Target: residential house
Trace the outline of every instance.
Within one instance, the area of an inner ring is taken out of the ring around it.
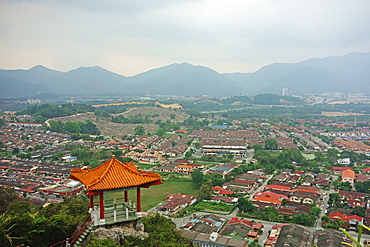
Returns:
[[[197,199],[193,196],[181,194],[169,194],[166,199],[161,205],[161,210],[166,212],[169,213],[173,213],[177,212],[182,209],[186,207],[195,203]]]
[[[231,191],[237,191],[243,193],[249,192],[254,186],[256,184],[255,181],[240,179],[235,179],[235,180],[228,182],[223,185],[223,189],[224,188]]]
[[[214,196],[208,201],[215,202],[223,202],[227,204],[237,204],[238,202],[239,197],[238,199],[238,197],[234,197],[218,195],[219,196]]]
[[[358,225],[362,225],[364,221],[362,217],[355,215],[345,215],[338,212],[333,213],[329,214],[329,218],[332,220],[340,219],[341,220],[349,223],[351,227],[357,227]]]
[[[333,173],[337,175],[341,175],[343,171],[348,169],[353,170],[351,167],[332,167],[332,169]]]
[[[350,158],[341,158],[343,159],[338,159],[337,162],[339,164],[346,166],[350,165]]]
[[[355,206],[364,207],[366,206],[366,199],[365,195],[367,194],[361,192],[357,192],[349,191],[339,190],[339,194],[343,199],[344,197],[346,202],[348,206],[349,207],[354,208]]]
[[[286,182],[288,180],[289,176],[288,174],[284,173],[279,173],[281,174],[276,175],[273,180],[279,182]]]
[[[213,232],[210,234],[201,233],[193,231],[185,230],[184,229],[181,233],[182,236],[187,238],[191,240],[194,245],[195,246],[210,247],[228,247],[232,246],[245,247],[249,246],[249,240],[229,238],[231,237],[229,237],[219,236],[217,232]]]
[[[356,179],[355,177],[356,182],[359,182],[370,181],[370,176],[366,174],[356,174]]]
[[[341,182],[348,182],[352,185],[350,186],[354,186],[355,172],[353,170],[347,169],[345,170],[343,170],[342,175]]]
[[[306,185],[310,186],[314,180],[314,179],[308,176],[307,177],[303,177],[302,181],[302,185]]]
[[[363,173],[370,173],[370,168],[364,168],[363,171]]]
[[[292,184],[296,184],[300,178],[300,176],[298,175],[290,175],[288,179],[286,181],[287,183]]]
[[[297,207],[284,206],[280,206],[278,210],[279,215],[287,215],[292,216],[298,214],[304,213],[306,214],[310,214],[310,207],[306,205],[303,205],[301,204],[299,202]]]
[[[349,244],[352,244],[352,241],[346,238],[346,236],[342,233],[336,230],[328,229],[329,230],[323,229],[315,231],[314,236],[313,245],[317,246],[334,247],[342,247],[349,246]]]
[[[177,165],[175,168],[176,172],[182,173],[185,174],[192,174],[190,173],[194,172],[193,167],[188,165]]]
[[[189,221],[189,223],[184,226],[190,230],[208,234],[210,234],[213,232],[219,232],[219,231],[227,219],[221,218],[221,217],[211,214],[208,215],[196,216],[195,218]]]
[[[290,246],[301,247],[305,247],[307,243],[308,239],[309,233],[305,228],[298,225],[292,224],[281,224],[277,226],[279,227],[273,227],[270,233],[270,235],[268,239],[265,244],[265,247],[285,247]]]
[[[256,240],[257,236],[258,236],[258,230],[262,228],[264,226],[260,223],[254,223],[244,219],[240,219],[237,217],[233,217],[230,221],[226,226],[222,232],[221,235],[226,236],[232,238],[240,238],[247,239]]]
[[[271,184],[272,185],[266,185],[265,190],[265,191],[269,191],[267,190],[272,189],[278,191],[283,191],[290,192],[291,188],[290,186],[277,185]]]
[[[272,206],[276,207],[282,204],[282,201],[281,200],[270,197],[265,196],[261,196],[259,197],[254,197],[252,200],[252,202],[261,202],[269,204],[272,204],[268,206]]]
[[[253,195],[256,197],[269,197],[279,200],[283,201],[281,200],[285,199],[287,200],[289,199],[286,195],[270,192],[257,192]]]
[[[325,173],[321,173],[317,174],[315,178],[317,179],[321,179],[330,180],[330,175]]]
[[[299,190],[298,189],[291,193],[291,194],[289,198],[290,200],[291,201],[299,203],[308,204],[313,204],[320,196],[319,194],[310,192],[309,191]]]
[[[312,185],[315,185],[320,188],[328,188],[330,186],[330,182],[329,180],[321,179],[316,179],[318,180],[314,180],[312,183]]]

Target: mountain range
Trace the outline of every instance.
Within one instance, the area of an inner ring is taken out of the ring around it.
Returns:
[[[262,93],[271,93],[280,94],[283,87],[289,89],[290,94],[309,94],[331,92],[365,93],[370,96],[370,53],[352,53],[339,57],[315,58],[297,63],[275,63],[264,67],[253,73],[227,73],[221,74],[209,68],[202,66],[195,66],[187,63],[173,64],[152,70],[130,77],[126,77],[109,71],[100,67],[82,67],[66,72],[57,71],[38,65],[28,70],[0,70],[0,98],[31,97],[38,93],[53,93],[59,95],[97,95],[107,93],[143,95],[163,95],[196,96],[202,95],[217,96],[246,95],[250,96]]]

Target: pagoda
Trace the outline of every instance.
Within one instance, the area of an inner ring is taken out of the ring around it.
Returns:
[[[95,226],[101,225],[109,225],[129,221],[134,221],[141,218],[141,188],[149,188],[150,186],[162,184],[161,178],[159,174],[152,172],[145,172],[137,169],[133,162],[125,164],[116,159],[113,154],[112,158],[94,169],[90,169],[87,167],[70,170],[70,178],[79,181],[86,186],[86,193],[89,197],[89,210]],[[130,190],[136,190],[137,204],[130,202],[128,196]],[[114,192],[113,198],[105,199],[103,196]],[[100,197],[94,199],[94,197]]]

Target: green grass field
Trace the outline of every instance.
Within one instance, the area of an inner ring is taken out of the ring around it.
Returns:
[[[164,181],[164,184],[153,186],[149,188],[141,188],[141,207],[142,211],[146,211],[155,206],[161,202],[165,199],[167,195],[177,193],[187,193],[194,194],[198,192],[194,187],[193,183],[189,181],[179,181],[171,180],[169,181]],[[118,192],[116,193],[108,194],[104,194],[104,199],[110,199],[115,197],[119,193],[119,196],[123,196],[123,192]],[[136,190],[131,190],[133,191],[129,191],[129,199],[136,203]],[[95,197],[95,200],[98,200],[98,197]]]
[[[7,157],[11,156],[13,154],[11,152],[7,152],[1,151],[0,154],[0,158]]]
[[[143,168],[147,169],[157,166],[155,164],[151,164],[139,163],[138,166],[139,168]]]
[[[315,156],[314,154],[302,154],[304,158],[305,157],[307,159],[312,160],[316,157]]]

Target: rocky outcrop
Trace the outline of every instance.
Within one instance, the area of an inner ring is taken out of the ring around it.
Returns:
[[[100,227],[94,230],[90,233],[89,239],[93,238],[98,239],[107,239],[107,238],[111,239],[117,243],[118,244],[123,244],[123,241],[125,237],[130,236],[145,238],[149,236],[149,234],[145,232],[140,232],[126,226],[117,226],[109,229],[102,227]]]

